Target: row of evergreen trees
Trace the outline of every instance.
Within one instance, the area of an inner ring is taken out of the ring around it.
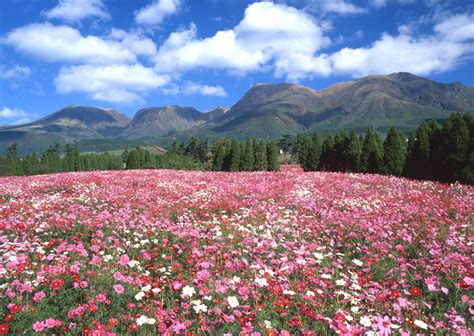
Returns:
[[[322,138],[318,133],[310,137],[299,134],[290,146],[288,137],[279,144],[293,155],[306,171],[314,171],[319,170],[330,171],[375,173],[448,182],[458,181],[472,184],[474,180],[474,118],[467,114],[463,116],[456,113],[448,118],[442,126],[434,121],[424,122],[420,124],[415,133],[407,139],[395,128],[390,128],[384,140],[374,131],[369,128],[364,136],[359,136],[354,132],[349,133],[341,132]]]
[[[124,166],[122,157],[117,155],[110,155],[109,153],[95,154],[81,154],[79,148],[74,145],[66,144],[64,150],[64,156],[60,152],[60,144],[51,145],[45,153],[38,155],[34,153],[19,158],[17,145],[14,143],[8,149],[6,155],[0,157],[0,176],[19,175],[34,175],[61,172],[97,170],[102,170],[123,169]]]
[[[0,176],[17,175],[32,175],[62,172],[98,170],[131,169],[148,169],[152,168],[167,169],[207,170],[222,171],[236,171],[279,170],[277,146],[273,143],[259,142],[252,140],[242,143],[235,141],[219,140],[210,145],[208,139],[199,139],[193,138],[188,144],[175,142],[165,154],[155,155],[145,148],[139,147],[132,149],[127,149],[120,155],[113,155],[108,153],[92,154],[83,154],[77,145],[66,144],[64,148],[64,154],[60,153],[60,144],[53,145],[44,153],[40,155],[34,154],[29,154],[23,157],[18,157],[18,149],[16,144],[10,145],[5,156],[0,156]]]

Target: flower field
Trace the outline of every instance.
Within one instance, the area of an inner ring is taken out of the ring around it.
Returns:
[[[474,215],[474,187],[413,181],[385,176],[332,173],[305,173],[288,165],[282,172],[226,173],[156,170],[69,173],[31,177],[0,178],[0,334],[95,335],[332,335],[472,335],[474,307],[473,223]]]

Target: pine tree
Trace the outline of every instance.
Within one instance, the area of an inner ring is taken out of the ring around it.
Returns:
[[[358,137],[355,131],[351,131],[349,138],[349,142],[347,150],[347,171],[352,172],[358,172],[360,169],[361,149],[361,145]]]
[[[224,169],[225,148],[225,145],[223,141],[217,141],[216,146],[215,152],[212,165],[212,170],[215,171],[223,171]]]
[[[365,136],[364,141],[362,148],[361,161],[361,167],[363,172],[372,173],[380,173],[383,161],[383,143],[380,137],[372,129],[368,129]]]
[[[238,171],[240,170],[241,156],[241,150],[240,145],[234,138],[231,143],[229,157],[229,171],[234,172]]]
[[[253,146],[253,142],[252,144],[251,140],[247,140],[245,144],[245,149],[243,161],[243,171],[252,171],[254,166],[255,160],[255,156]]]
[[[323,143],[321,156],[320,161],[320,170],[331,171],[334,166],[333,161],[333,154],[335,142],[334,135],[330,135],[325,138],[325,139]]]
[[[267,162],[267,170],[270,171],[279,171],[278,150],[274,142],[270,142],[266,144]]]
[[[126,164],[126,169],[139,169],[140,159],[138,151],[139,150],[134,149],[129,152]]]
[[[462,172],[461,182],[469,184],[474,184],[474,117],[466,113],[463,117],[467,127],[469,131],[469,141],[468,152],[465,165]]]
[[[315,133],[311,139],[309,143],[309,147],[307,151],[307,158],[305,163],[306,167],[305,171],[314,171],[318,170],[320,162],[322,150],[323,143],[323,139],[322,138],[319,134]]]
[[[454,182],[462,180],[464,171],[469,159],[470,153],[469,155],[470,134],[468,126],[462,116],[458,113],[453,113],[446,121],[442,128],[442,132],[444,141],[442,148],[442,152],[445,153],[445,157],[444,162],[441,163],[444,174],[441,176],[441,180]]]
[[[411,140],[409,146],[409,152],[407,157],[407,161],[406,176],[418,179],[422,179],[427,178],[428,174],[427,170],[431,163],[430,156],[430,147],[431,129],[427,122],[423,122],[417,128],[415,136]]]
[[[391,175],[401,176],[403,172],[403,168],[405,167],[406,152],[405,137],[399,132],[395,128],[391,127],[388,131],[387,136],[383,144],[383,154],[384,152],[383,160],[383,164],[382,173]]]
[[[257,171],[265,171],[267,168],[267,159],[266,146],[264,142],[263,141],[259,141],[256,148],[257,148],[255,152],[255,157],[254,170]]]

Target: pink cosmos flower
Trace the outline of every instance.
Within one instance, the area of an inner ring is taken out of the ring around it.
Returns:
[[[42,321],[38,321],[33,324],[33,330],[36,332],[41,332],[46,328],[46,324]]]
[[[118,294],[122,294],[124,292],[124,288],[123,286],[119,284],[115,284],[113,287],[114,291]]]
[[[53,328],[56,327],[56,320],[52,318],[47,318],[45,322],[47,327],[49,328]]]
[[[388,316],[386,316],[383,318],[382,318],[379,316],[377,316],[377,326],[379,331],[379,335],[382,336],[388,336],[391,334],[391,330],[390,325],[391,327],[391,322]]]
[[[128,264],[130,260],[131,259],[127,256],[129,255],[123,254],[125,255],[121,255],[119,263],[120,265],[124,266],[128,265]]]
[[[45,298],[46,294],[42,291],[39,292],[35,293],[33,297],[33,301],[36,303],[40,302],[43,298]]]

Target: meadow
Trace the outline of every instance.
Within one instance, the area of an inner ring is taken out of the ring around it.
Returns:
[[[315,172],[304,173],[296,166],[282,166],[282,172],[245,172],[239,173],[160,170],[140,170],[63,173],[40,176],[0,177],[0,334],[77,335],[333,335],[472,335],[474,307],[473,223],[474,205],[474,187],[457,184],[444,184],[377,175]]]

